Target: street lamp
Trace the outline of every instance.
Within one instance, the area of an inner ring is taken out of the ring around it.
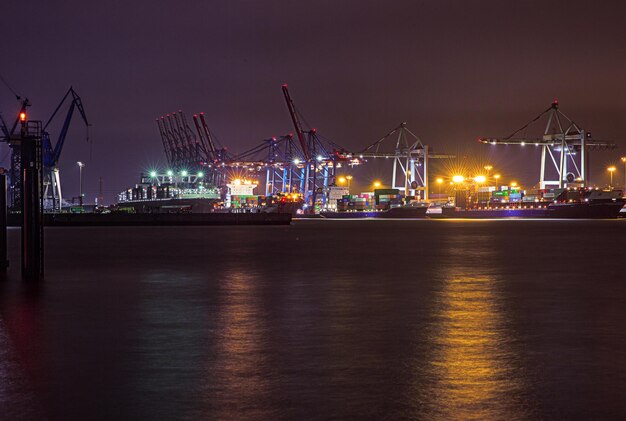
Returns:
[[[353,176],[349,175],[348,175],[345,177],[348,181],[348,188],[352,187],[351,186],[351,181],[353,178]]]
[[[491,169],[492,171],[493,167],[492,165],[485,165],[484,168],[487,172],[487,180],[489,180]]]
[[[382,185],[380,181],[374,181],[373,186],[376,188],[382,187],[380,186]]]
[[[444,180],[442,179],[444,178],[438,178],[437,177],[436,182],[438,186],[438,195],[441,195],[441,186]]]
[[[496,174],[494,175],[495,183],[495,188],[497,191],[498,187],[498,181],[501,176],[500,174]]]
[[[611,191],[613,187],[612,186],[613,173],[616,171],[616,167],[615,166],[611,166],[607,168],[607,172],[608,170],[610,174],[610,181],[609,188]]]
[[[626,156],[622,157],[621,156],[621,160],[624,164],[624,191],[626,194]]]
[[[518,185],[518,183],[514,181],[513,180],[510,184],[511,187],[517,187]]]
[[[465,179],[462,175],[455,175],[452,177],[452,181],[455,183],[463,183]]]
[[[83,201],[82,184],[82,172],[83,168],[85,165],[83,162],[79,161],[78,160],[77,164],[79,168],[79,202],[81,206],[83,205]]]
[[[339,177],[338,181],[340,184],[344,184],[346,182],[346,178],[342,176],[343,177]]]

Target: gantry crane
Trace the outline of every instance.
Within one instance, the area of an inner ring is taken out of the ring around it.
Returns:
[[[441,154],[436,154],[431,151],[428,145],[424,145],[421,141],[407,126],[407,122],[403,122],[380,139],[355,155],[360,159],[377,158],[388,158],[393,159],[393,169],[391,183],[392,188],[404,191],[406,196],[416,196],[419,191],[423,192],[422,199],[427,200],[429,196],[429,159],[453,159],[455,155]],[[384,152],[381,148],[387,139],[393,139],[396,134],[397,136],[393,152]]]
[[[496,145],[518,145],[522,146],[531,145],[542,148],[541,153],[540,179],[539,184],[541,190],[550,186],[562,188],[569,184],[578,184],[584,186],[589,183],[587,154],[590,149],[614,149],[616,145],[610,142],[592,139],[591,134],[580,127],[559,110],[559,101],[555,99],[549,108],[544,111],[528,123],[505,138],[489,138],[483,137],[478,139],[481,143]],[[547,123],[542,137],[534,137],[526,136],[526,132],[530,125],[539,120],[547,115]],[[551,172],[547,174],[551,167],[546,168],[547,157],[553,165]],[[556,179],[547,179],[547,177],[556,177]]]

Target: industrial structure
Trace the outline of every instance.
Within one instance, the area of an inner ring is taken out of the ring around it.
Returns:
[[[60,174],[58,164],[75,108],[77,108],[88,131],[89,124],[80,97],[71,86],[67,92],[43,127],[42,133],[43,161],[43,187],[44,185],[43,198],[44,208],[53,211],[60,211],[63,203]],[[58,137],[56,143],[52,144],[48,130],[48,127],[68,98],[71,98],[70,104]],[[82,187],[80,199],[82,205]]]
[[[585,187],[589,183],[587,154],[592,150],[605,149],[614,149],[616,145],[610,142],[592,139],[591,134],[576,124],[560,110],[558,100],[555,99],[549,108],[544,111],[528,123],[505,138],[479,138],[479,142],[495,145],[517,145],[521,146],[534,145],[541,148],[541,161],[539,179],[540,190],[550,187],[562,188],[568,185],[578,184]],[[547,121],[542,137],[531,137],[526,135],[530,126],[543,118]]]
[[[21,148],[22,144],[21,139],[22,138],[21,131],[18,131],[20,121],[20,117],[26,118],[27,109],[31,104],[28,98],[22,98],[16,94],[16,98],[20,104],[20,108],[12,125],[9,127],[0,113],[0,130],[2,133],[1,141],[7,143],[10,149],[11,156],[10,157],[9,182],[9,189],[8,193],[9,197],[8,205],[10,209],[19,210],[22,204],[22,175]]]
[[[161,137],[169,170],[179,173],[183,171],[194,174],[203,173],[204,180],[215,185],[223,185],[226,181],[224,177],[224,172],[218,167],[228,159],[227,151],[216,141],[207,124],[203,113],[193,115],[193,120],[196,131],[192,130],[182,110],[162,116],[156,120]],[[171,177],[171,174],[163,174],[161,178]]]
[[[453,155],[436,155],[403,123],[382,138],[359,153],[352,153],[342,146],[324,137],[314,128],[303,128],[304,119],[297,109],[286,84],[281,87],[294,132],[264,140],[259,144],[237,155],[228,154],[226,149],[217,143],[202,112],[193,116],[194,132],[181,110],[156,119],[169,169],[163,174],[153,170],[149,176],[142,175],[142,183],[147,186],[184,186],[194,188],[200,185],[224,188],[233,178],[265,179],[265,196],[296,193],[302,196],[304,207],[311,211],[324,208],[327,204],[331,189],[336,185],[337,170],[343,166],[360,165],[368,159],[383,158],[394,158],[392,187],[403,191],[406,197],[428,198],[428,159],[433,158],[453,158]],[[397,138],[393,147],[388,151],[386,139],[392,139],[397,133]],[[141,192],[131,196],[144,197]]]
[[[404,191],[405,196],[416,196],[426,201],[429,197],[429,159],[448,159],[455,158],[455,155],[433,154],[428,145],[424,145],[421,141],[407,126],[406,122],[404,122],[356,155],[359,159],[380,158],[393,159],[393,167],[391,181],[392,188]],[[386,151],[385,146],[395,139],[395,146],[392,151]]]
[[[58,165],[68,132],[74,111],[78,109],[87,128],[89,124],[82,103],[81,99],[71,86],[43,127],[39,127],[41,138],[43,178],[43,188],[42,197],[44,209],[52,211],[61,211],[63,200],[60,175]],[[22,179],[22,164],[21,159],[22,135],[18,130],[19,116],[26,115],[27,109],[31,104],[27,98],[23,99],[16,97],[20,103],[20,110],[17,118],[10,128],[0,114],[0,129],[2,133],[0,140],[7,143],[10,147],[11,159],[11,167],[9,171],[9,207],[14,210],[20,210],[22,201],[21,193]],[[56,141],[52,143],[49,127],[68,98],[71,98],[68,110]]]

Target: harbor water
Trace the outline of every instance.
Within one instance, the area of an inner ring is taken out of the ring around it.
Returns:
[[[424,220],[301,220],[286,226],[230,227],[106,227],[46,228],[46,280],[35,286],[19,280],[19,229],[9,230],[10,269],[0,282],[0,420],[240,419],[251,420],[308,419],[511,419],[613,419],[626,417],[626,250],[626,220]]]

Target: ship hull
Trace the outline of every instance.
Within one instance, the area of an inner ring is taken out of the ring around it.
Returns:
[[[442,214],[432,215],[433,218],[458,218],[477,219],[510,218],[554,218],[583,219],[608,219],[617,218],[624,204],[624,202],[616,202],[590,203],[553,203],[547,206],[539,208],[527,207],[529,208],[477,209],[468,209],[442,208]]]
[[[141,200],[122,202],[117,205],[121,208],[130,209],[136,213],[175,213],[186,212],[195,214],[198,213],[208,213],[213,211],[219,201],[218,199],[198,198],[181,199],[177,198],[169,199]]]
[[[184,214],[180,213],[119,213],[97,214],[93,213],[73,214],[69,213],[55,214],[43,214],[44,226],[175,226],[199,226],[222,225],[289,225],[293,216],[289,213],[239,213],[214,212],[210,213]],[[10,214],[8,218],[8,226],[21,226],[21,214]]]
[[[326,211],[320,212],[320,216],[329,219],[355,219],[370,218],[393,219],[414,219],[425,218],[426,216],[427,207],[414,207],[409,206],[405,207],[392,208],[384,211]]]

